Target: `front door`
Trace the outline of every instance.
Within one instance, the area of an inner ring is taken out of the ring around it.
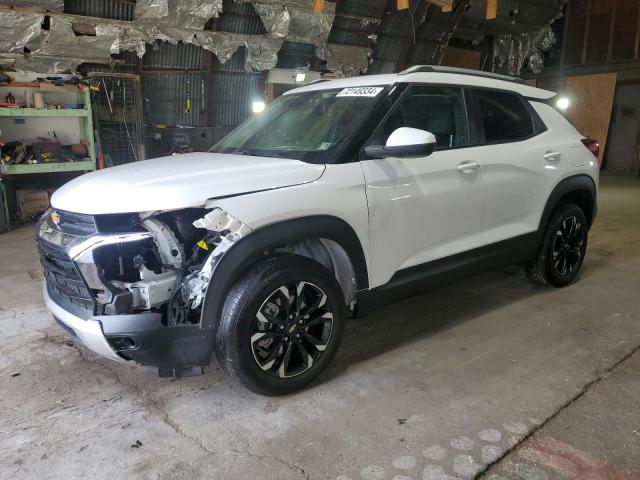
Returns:
[[[413,85],[408,88],[371,138],[367,144],[384,144],[389,135],[399,127],[411,127],[430,131],[437,139],[437,150],[429,157],[394,157],[361,161],[365,177],[369,212],[371,273],[372,287],[379,286],[389,281],[395,272],[480,247],[483,243],[482,229],[485,197],[483,171],[478,148],[465,148],[470,143],[463,89],[454,87],[441,87],[429,85]]]

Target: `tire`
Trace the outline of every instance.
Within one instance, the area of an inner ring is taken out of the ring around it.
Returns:
[[[339,348],[346,319],[346,309],[343,291],[332,273],[315,261],[298,255],[283,254],[274,256],[251,268],[232,288],[226,298],[220,323],[216,333],[215,348],[219,362],[228,374],[250,390],[260,394],[273,396],[287,394],[304,388],[322,372],[330,362]]]
[[[528,277],[534,283],[545,286],[562,287],[567,285],[575,279],[583,263],[586,251],[588,238],[588,224],[582,209],[575,204],[567,203],[560,206],[553,214],[546,228],[541,246],[535,258],[525,265],[525,270]]]

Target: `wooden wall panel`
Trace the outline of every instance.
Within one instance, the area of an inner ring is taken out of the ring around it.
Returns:
[[[605,150],[616,86],[617,74],[612,73],[594,75],[572,76],[566,78],[566,93],[572,100],[572,104],[568,112],[567,116],[574,126],[585,136],[599,140],[601,147],[600,161]]]
[[[445,66],[465,68],[476,69],[476,70],[480,69],[481,52],[467,49],[463,49],[449,46],[445,51],[445,54],[441,64]]]
[[[570,0],[567,10],[566,25],[566,33],[563,47],[562,64],[569,66],[587,64],[601,64],[606,62],[638,59],[640,39],[640,0]]]
[[[573,0],[570,6],[567,29],[566,40],[564,47],[564,65],[576,65],[582,63],[583,50],[585,38],[587,32],[588,14],[588,0]]]
[[[638,18],[640,14],[640,2],[624,0],[618,0],[616,4],[615,17],[615,22],[611,49],[612,51],[612,60],[626,60],[634,58],[636,50]]]
[[[586,57],[586,63],[593,63],[604,62],[607,60],[609,40],[611,33],[611,27],[613,11],[613,5],[611,0],[591,0],[591,8],[587,40]]]

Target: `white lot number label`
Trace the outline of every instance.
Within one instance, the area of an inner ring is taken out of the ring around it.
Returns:
[[[385,87],[348,87],[350,88],[345,88],[338,93],[335,97],[374,97],[378,95]]]

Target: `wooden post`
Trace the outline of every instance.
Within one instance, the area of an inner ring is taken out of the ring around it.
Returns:
[[[570,26],[571,16],[572,11],[571,2],[566,4],[564,11],[564,21],[562,42],[561,47],[560,66],[564,68],[566,55],[568,34]]]
[[[638,59],[639,57],[640,41],[640,15],[638,15],[638,17],[636,25],[635,40],[634,59]]]
[[[314,14],[315,13],[319,13],[323,12],[324,8],[324,0],[313,0],[312,6]]]
[[[586,64],[587,60],[588,40],[591,26],[591,22],[592,8],[593,4],[592,0],[588,0],[587,9],[587,14],[585,30],[583,38],[581,60],[581,64]]]
[[[402,10],[410,8],[409,7],[409,0],[397,0],[397,9],[398,11]]]
[[[208,100],[211,93],[212,63],[213,65],[213,53],[207,50],[203,51],[203,61],[202,65],[203,71],[203,85],[197,87],[201,89],[201,94],[202,96],[200,110],[200,118],[199,127],[209,127],[209,104]]]
[[[618,0],[611,0],[611,16],[609,33],[607,53],[607,62],[611,61],[613,53],[613,42],[615,30],[617,11],[617,6]]]
[[[489,20],[497,18],[497,11],[498,5],[497,0],[487,0],[486,15],[486,19]]]

